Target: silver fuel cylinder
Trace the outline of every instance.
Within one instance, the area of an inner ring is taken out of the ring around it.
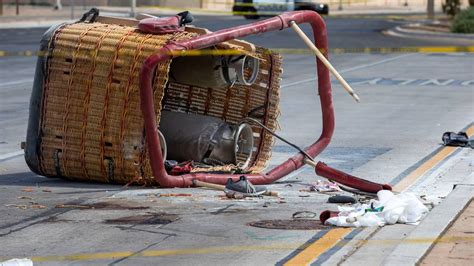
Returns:
[[[166,142],[167,152],[167,159],[180,162],[192,160],[198,162],[206,163],[206,159],[216,160],[224,164],[231,164],[236,165],[244,169],[248,167],[252,156],[254,142],[252,129],[248,124],[232,125],[213,117],[195,114],[165,111],[162,111],[159,128],[163,135]]]
[[[245,55],[219,56],[208,55],[204,56],[184,56],[173,59],[171,65],[169,79],[174,82],[206,88],[222,88],[231,86],[235,84],[244,85],[248,86],[253,84],[257,77],[259,70],[259,59]]]

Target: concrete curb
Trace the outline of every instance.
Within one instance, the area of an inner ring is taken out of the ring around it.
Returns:
[[[71,20],[65,19],[63,20],[50,20],[40,21],[32,22],[34,21],[15,22],[11,22],[1,23],[0,25],[0,29],[14,29],[33,28],[48,28],[54,25],[55,25],[66,22],[68,23],[70,22],[74,22],[74,20]]]
[[[457,40],[466,41],[474,41],[474,34],[466,34],[452,33],[434,32],[426,30],[418,29],[413,29],[422,24],[417,23],[415,24],[410,24],[393,28],[384,32],[388,35],[400,37],[411,38],[423,38],[427,39],[439,38],[453,40],[453,39]]]
[[[455,188],[441,204],[433,209],[417,227],[385,258],[382,264],[385,265],[416,265],[430,249],[438,238],[445,232],[472,199],[474,190],[474,185],[467,185],[461,184],[455,186]]]
[[[2,22],[0,18],[0,29],[5,29],[28,28],[46,28],[62,23],[66,22],[67,23],[71,23],[78,20],[76,19],[70,19],[70,17],[65,17],[63,18],[57,17],[54,19],[47,19],[46,16],[43,20],[31,21],[31,20],[7,22]],[[115,12],[110,12],[105,11],[100,14],[106,16],[123,17],[129,17],[129,15],[125,13]]]

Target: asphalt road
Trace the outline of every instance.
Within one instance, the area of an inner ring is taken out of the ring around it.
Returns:
[[[383,31],[410,21],[402,21],[386,20],[382,17],[372,18],[349,18],[327,17],[326,21],[329,39],[329,44],[331,48],[373,48],[388,47],[427,46],[456,45],[456,41],[446,41],[433,39],[429,40],[404,39],[383,34]],[[37,47],[38,41],[46,28],[32,28],[28,29],[0,29],[0,50],[13,52],[22,51],[34,51]],[[274,32],[259,36],[253,36],[246,39],[261,46],[273,48],[305,48],[304,44],[300,41],[295,39],[295,33],[290,30],[278,32]],[[255,20],[246,20],[238,16],[196,16],[194,24],[199,27],[203,27],[212,30],[216,30],[240,25],[248,23],[255,22]],[[309,27],[303,24],[304,31],[311,36]],[[465,45],[465,42],[458,44]]]
[[[270,265],[287,261],[306,242],[316,239],[327,231],[309,230],[271,230],[247,226],[249,222],[267,219],[290,219],[295,211],[310,211],[317,214],[324,209],[336,209],[335,205],[326,204],[327,195],[299,191],[316,180],[312,169],[305,168],[281,183],[272,185],[271,189],[279,191],[281,198],[261,198],[237,201],[222,200],[220,192],[197,189],[153,189],[133,188],[126,190],[120,186],[71,182],[40,177],[30,172],[18,152],[20,143],[24,140],[28,114],[27,110],[34,69],[35,57],[0,57],[0,260],[18,257],[34,257],[36,262],[51,265],[117,264],[230,265]],[[377,182],[388,183],[403,176],[404,172],[439,147],[442,132],[461,130],[474,121],[474,76],[474,58],[472,54],[343,54],[330,57],[335,66],[357,91],[363,101],[357,105],[334,80],[333,87],[336,115],[336,129],[330,147],[317,158],[339,169]],[[281,95],[281,134],[301,146],[311,143],[319,134],[321,127],[319,101],[315,93],[314,58],[306,55],[284,55],[284,72]],[[384,35],[380,32],[399,23],[375,19],[353,19],[329,18],[327,22],[331,47],[345,48],[418,46],[455,44],[433,40],[425,41],[401,39]],[[0,50],[14,51],[35,50],[43,29],[21,29],[17,30],[0,30]],[[248,39],[261,45],[278,48],[303,48],[302,44],[290,30]],[[216,29],[249,22],[237,17],[197,17],[196,25]],[[295,152],[278,141],[274,146],[270,169]],[[153,218],[154,223],[123,222],[123,217]],[[167,193],[191,193],[191,197],[162,197]],[[470,168],[458,171],[459,175],[469,174]],[[102,202],[112,203],[100,208],[93,207]],[[427,187],[418,193],[432,193]],[[327,261],[330,255],[324,252],[324,257]],[[78,203],[89,207],[77,207]]]

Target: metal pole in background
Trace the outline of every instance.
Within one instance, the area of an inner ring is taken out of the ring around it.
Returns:
[[[62,9],[62,5],[61,0],[56,0],[56,4],[55,9],[60,10]]]
[[[130,15],[131,17],[135,17],[136,15],[136,0],[131,0],[131,8]]]
[[[16,0],[16,14],[18,17],[19,13],[19,0]]]
[[[4,15],[3,14],[3,0],[0,0],[0,16]]]
[[[74,0],[70,0],[69,2],[70,4],[71,16],[71,20],[75,19],[74,18]]]
[[[434,0],[428,0],[427,3],[427,15],[428,19],[433,20],[435,18],[434,9]]]
[[[343,10],[342,1],[343,0],[339,0],[339,3],[338,10]]]

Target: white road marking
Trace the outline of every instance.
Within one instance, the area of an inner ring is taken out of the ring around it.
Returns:
[[[4,154],[0,154],[0,161],[1,161],[13,158],[18,156],[24,154],[24,151],[23,150],[19,150],[17,151]]]
[[[362,69],[374,66],[388,62],[412,55],[413,54],[404,54],[402,55],[401,55],[382,60],[368,64],[366,64],[346,69],[339,71],[340,74]],[[285,88],[314,81],[318,79],[315,76],[314,78],[306,79],[282,85],[281,88]]]
[[[374,66],[388,62],[404,57],[411,55],[412,54],[405,54],[403,55],[402,55],[386,59],[372,63],[358,66],[346,69],[339,71],[339,73],[344,73],[361,69]],[[15,85],[26,83],[32,83],[34,79],[27,79],[23,80],[15,81],[10,82],[0,83],[0,87],[4,86]],[[316,77],[308,79],[302,80],[296,82],[285,84],[282,85],[281,88],[284,88],[309,82],[314,81],[317,79]]]

